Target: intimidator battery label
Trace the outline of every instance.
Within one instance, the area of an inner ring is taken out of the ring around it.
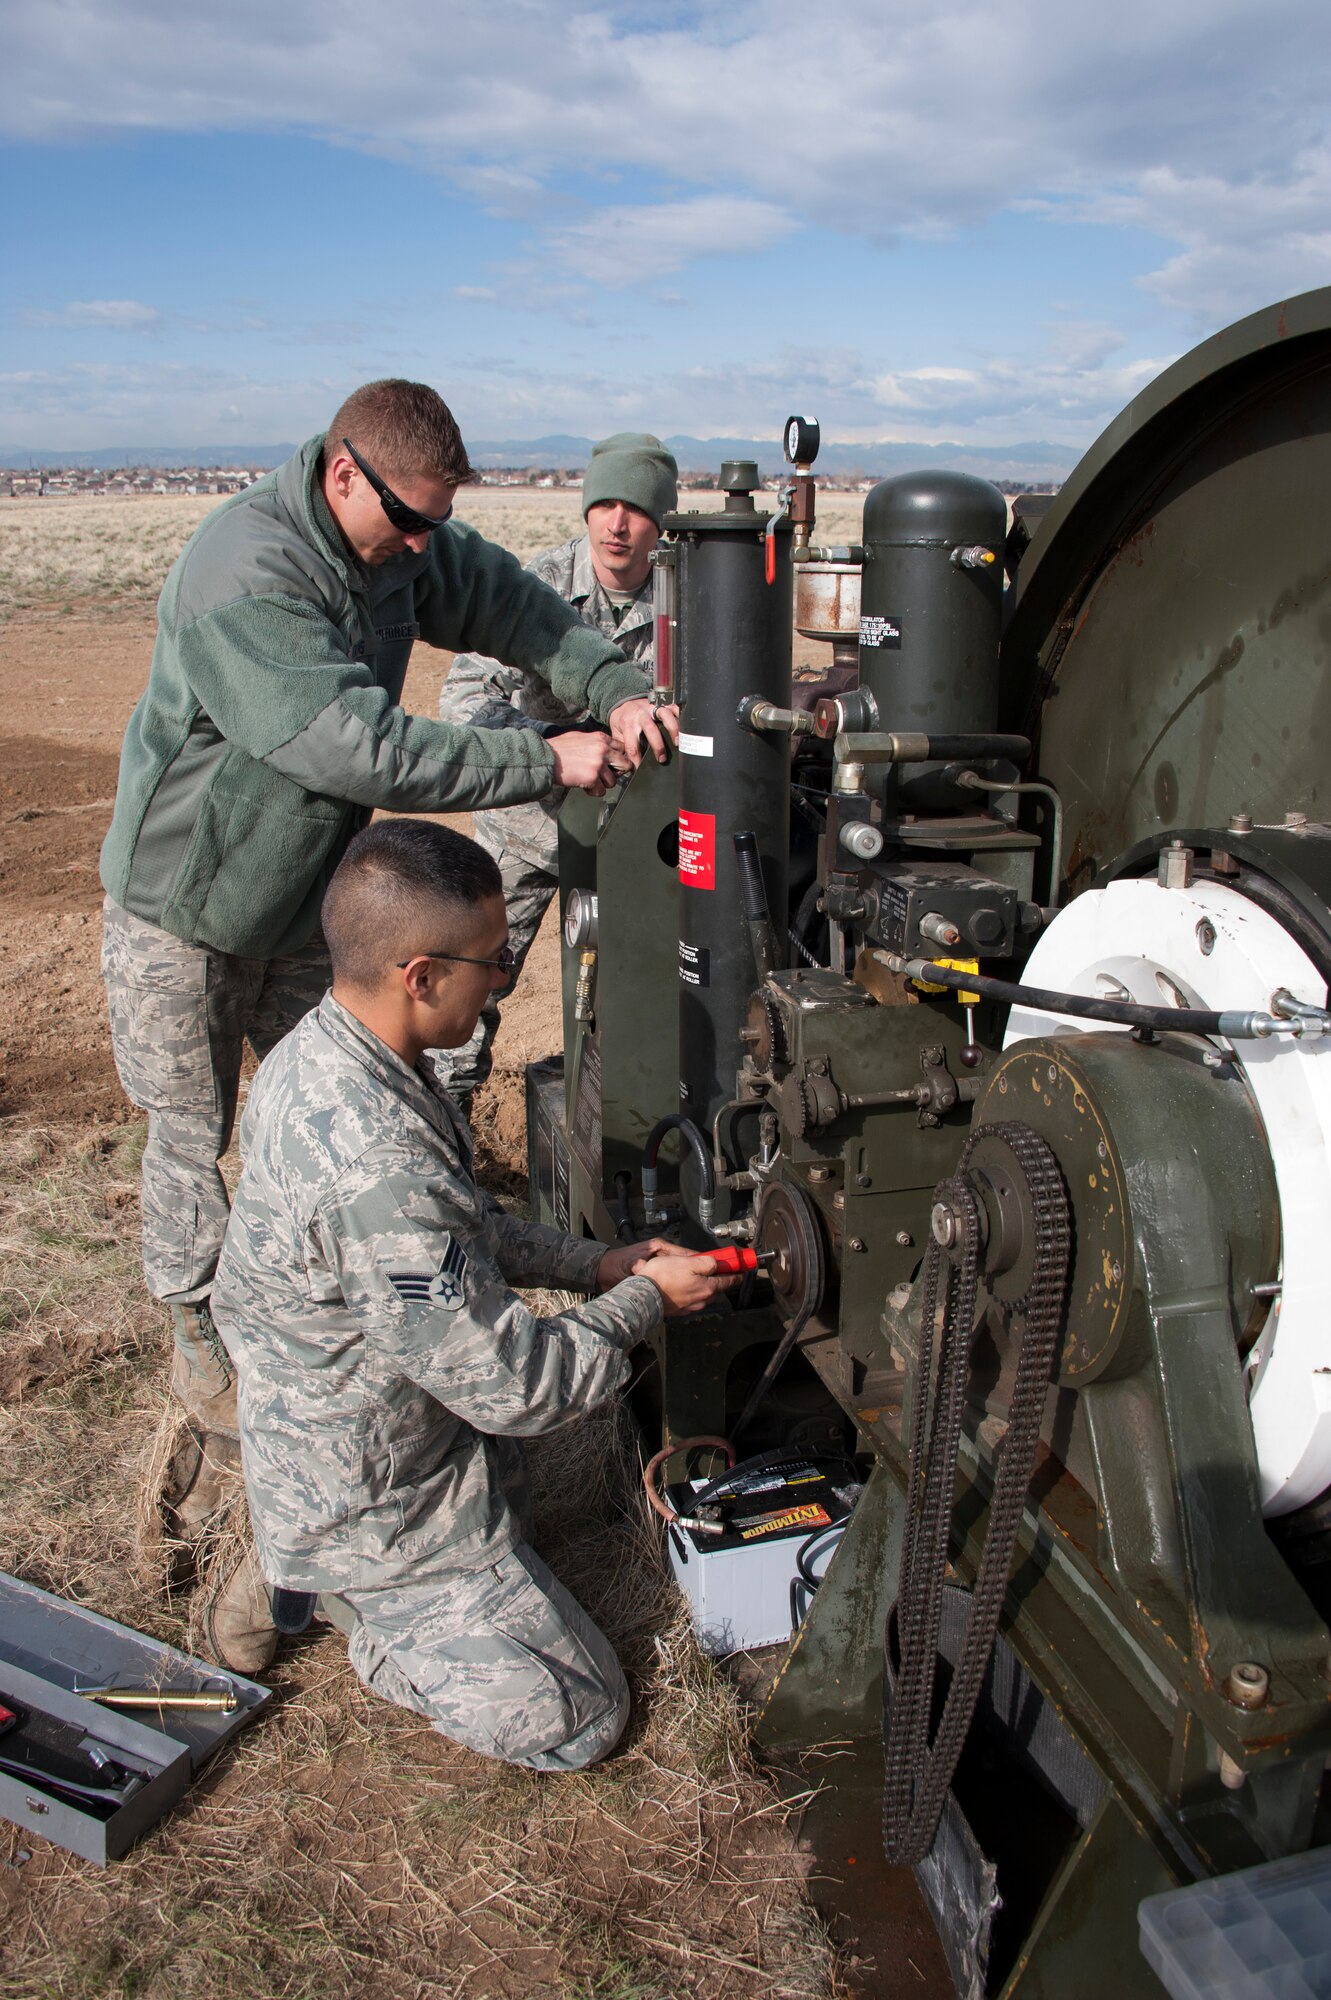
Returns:
[[[681,883],[697,889],[715,890],[715,816],[707,813],[681,811],[678,824],[679,842],[678,872]]]
[[[751,1516],[745,1525],[736,1524],[741,1539],[748,1540],[781,1533],[795,1527],[813,1528],[831,1524],[831,1517],[825,1508],[816,1502],[805,1504],[767,1515]]]

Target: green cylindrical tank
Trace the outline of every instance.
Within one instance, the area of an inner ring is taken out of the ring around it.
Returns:
[[[884,729],[940,734],[992,732],[996,724],[1006,505],[1002,494],[986,481],[960,472],[936,471],[905,474],[879,482],[866,497],[863,518],[864,561],[861,590],[860,685],[872,692]],[[957,794],[940,779],[936,767],[916,765],[901,768],[897,798],[910,807],[949,804]]]
[[[778,522],[773,581],[766,581],[764,530],[769,517],[754,506],[757,466],[742,460],[722,467],[728,497],[724,511],[670,515],[664,526],[677,540],[678,696],[681,708],[679,861],[680,1097],[677,1107],[707,1132],[719,1106],[734,1095],[747,1000],[758,980],[734,843],[736,832],[754,834],[769,909],[781,941],[787,925],[790,830],[790,740],[787,734],[755,731],[741,724],[737,708],[748,695],[788,708],[791,699],[792,601],[789,522]]]

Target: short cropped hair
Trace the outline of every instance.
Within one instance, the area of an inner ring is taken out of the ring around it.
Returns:
[[[448,949],[467,937],[469,913],[504,892],[498,864],[475,841],[435,822],[410,818],[385,818],[354,836],[325,893],[321,921],[336,981],[363,993],[377,991],[395,966],[424,951]]]
[[[462,484],[474,476],[457,423],[438,393],[428,385],[397,378],[385,378],[367,383],[353,392],[336,412],[328,429],[326,454],[335,453],[345,437],[390,485],[393,479],[437,478],[452,484]]]

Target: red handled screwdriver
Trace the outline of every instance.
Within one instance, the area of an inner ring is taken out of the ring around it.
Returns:
[[[775,1257],[775,1251],[757,1252],[751,1248],[731,1245],[707,1253],[712,1257],[714,1269],[717,1273],[732,1274],[752,1272]]]

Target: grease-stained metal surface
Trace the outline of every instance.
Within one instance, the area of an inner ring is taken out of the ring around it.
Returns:
[[[1280,822],[1290,810],[1331,819],[1331,529],[1324,502],[1331,480],[1331,288],[1255,314],[1187,355],[1130,405],[1087,454],[1041,527],[1021,566],[1017,599],[1004,643],[1002,728],[1039,729],[1040,774],[1059,788],[1067,810],[1064,867],[1071,891],[1086,887],[1125,848],[1179,823],[1221,825],[1242,809],[1258,823]]]

